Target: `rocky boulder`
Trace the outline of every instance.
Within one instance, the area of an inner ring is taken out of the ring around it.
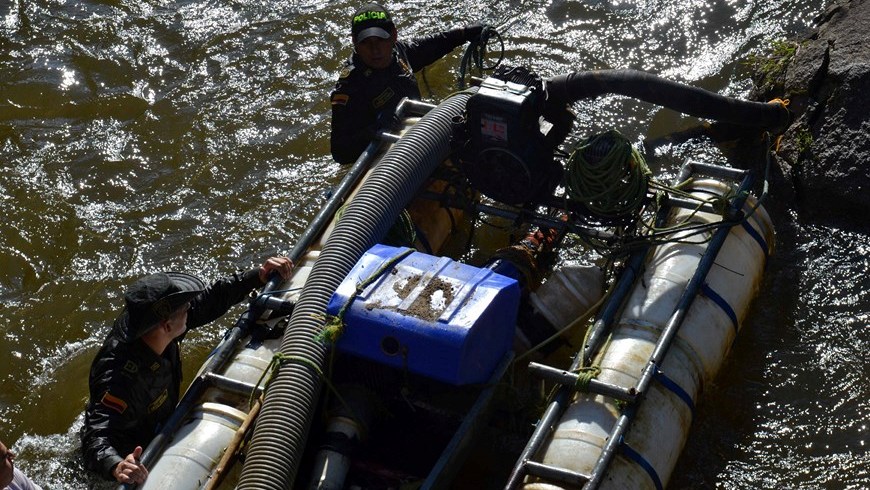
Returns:
[[[771,58],[756,76],[756,82],[759,87],[758,98],[769,100],[775,97],[789,99],[796,119],[784,135],[777,155],[777,162],[782,174],[793,187],[794,204],[800,216],[811,219],[870,228],[866,213],[870,206],[870,92],[870,46],[866,42],[870,17],[870,0],[846,0],[833,3],[818,19],[818,27],[803,40],[791,44],[793,49],[780,50],[780,59]]]

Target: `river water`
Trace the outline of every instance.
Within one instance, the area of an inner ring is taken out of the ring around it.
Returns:
[[[173,268],[210,279],[290,249],[344,170],[329,158],[329,91],[350,49],[347,23],[356,3],[301,0],[0,0],[0,379],[0,438],[19,452],[18,465],[48,488],[90,488],[91,480],[81,472],[76,453],[89,364],[120,306],[123,287],[145,273]],[[870,328],[870,280],[867,276],[870,236],[799,220],[787,202],[776,205],[778,242],[761,292],[716,384],[706,388],[692,434],[669,488],[870,488]],[[631,67],[734,96],[745,96],[752,85],[742,60],[773,40],[803,32],[826,5],[822,0],[497,1],[456,3],[432,0],[388,3],[399,23],[400,37],[423,34],[476,19],[502,25],[507,63],[527,65],[545,77],[585,69]],[[693,124],[693,120],[621,97],[605,97],[576,106],[581,134],[617,128],[638,142]],[[701,140],[659,147],[649,161],[654,171],[670,176],[686,158],[722,162],[722,151]],[[461,54],[458,50],[426,71],[424,96],[436,101],[454,91]],[[185,341],[187,379],[241,309]]]

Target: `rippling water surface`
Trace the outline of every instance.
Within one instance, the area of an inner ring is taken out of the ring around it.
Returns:
[[[48,488],[89,488],[75,456],[90,361],[118,311],[124,286],[142,274],[165,269],[184,270],[209,279],[290,249],[343,171],[328,155],[329,91],[350,48],[347,21],[356,3],[300,1],[0,0],[0,381],[0,438],[19,451],[18,464]],[[778,251],[769,265],[763,289],[716,385],[708,388],[670,488],[870,488],[870,393],[869,268],[870,236],[793,220],[787,203],[778,203]],[[641,69],[729,95],[744,96],[751,86],[742,60],[772,40],[802,32],[825,6],[822,0],[501,1],[456,3],[435,0],[387,3],[398,20],[401,38],[480,19],[503,26],[506,62],[526,65],[546,76],[587,69],[627,67]],[[639,142],[691,125],[692,120],[622,97],[605,97],[577,106],[579,135],[615,127]],[[724,160],[721,151],[697,141],[659,148],[650,165],[667,176],[685,159]],[[436,101],[454,90],[461,51],[426,70],[424,95]],[[240,310],[185,341],[188,378]]]

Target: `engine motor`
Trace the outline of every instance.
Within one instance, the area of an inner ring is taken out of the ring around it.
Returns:
[[[458,121],[456,138],[459,146],[460,167],[473,186],[488,197],[507,204],[519,205],[537,200],[551,193],[562,177],[563,169],[553,156],[553,151],[569,132],[574,117],[565,106],[547,115],[546,95],[541,77],[522,67],[508,68],[500,67],[492,76],[484,80],[475,94],[468,101],[464,120]]]

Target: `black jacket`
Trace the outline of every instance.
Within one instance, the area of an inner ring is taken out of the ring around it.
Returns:
[[[421,99],[416,79],[413,73],[436,61],[466,41],[465,28],[456,28],[429,36],[415,39],[409,42],[398,41],[394,49],[392,64],[388,68],[377,70],[367,67],[355,52],[345,65],[330,97],[332,108],[331,135],[331,152],[334,159],[341,164],[353,163],[368,145],[380,127],[388,125],[396,107],[402,98]]]
[[[112,469],[138,446],[145,447],[172,413],[179,400],[182,375],[179,345],[184,335],[171,342],[162,355],[158,355],[140,339],[127,343],[120,341],[116,324],[92,363],[89,380],[90,398],[85,411],[85,421],[80,434],[85,466],[112,480]],[[256,268],[214,282],[192,301],[187,320],[187,331],[208,323],[222,316],[229,308],[238,303],[253,289],[263,285]]]

